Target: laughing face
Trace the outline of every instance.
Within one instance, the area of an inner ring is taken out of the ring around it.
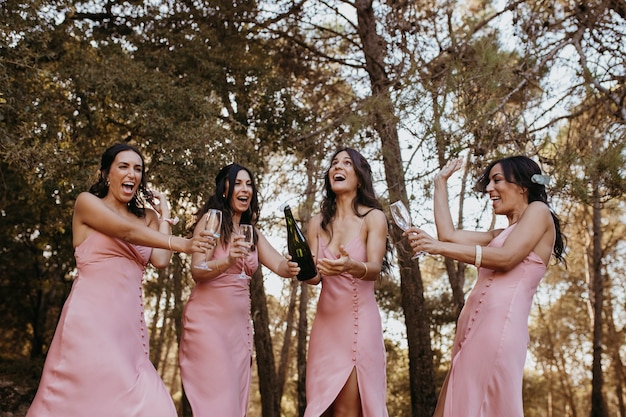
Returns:
[[[358,178],[355,171],[352,159],[346,151],[340,151],[331,162],[331,167],[328,173],[330,185],[333,192],[337,193],[343,191],[349,191],[356,190],[358,183]]]
[[[492,202],[492,206],[495,214],[506,214],[514,211],[522,205],[527,204],[523,188],[517,184],[508,181],[505,176],[501,164],[494,165],[489,174],[489,182],[485,190],[489,195]]]
[[[110,167],[107,177],[107,181],[109,185],[108,195],[109,195],[124,203],[129,203],[134,196],[142,181],[143,165],[141,157],[135,152],[131,150],[127,150],[118,153]]]
[[[233,190],[230,202],[231,209],[240,214],[245,212],[249,209],[253,193],[253,189],[252,180],[249,174],[245,169],[241,169],[237,174],[237,176],[233,185]]]

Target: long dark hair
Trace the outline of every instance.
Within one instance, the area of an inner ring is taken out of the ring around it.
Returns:
[[[337,205],[336,195],[332,189],[330,178],[330,171],[332,167],[332,162],[340,152],[346,152],[352,161],[353,167],[358,179],[358,184],[356,196],[352,202],[352,210],[357,217],[362,218],[368,214],[369,210],[362,215],[358,209],[360,205],[383,211],[383,207],[376,195],[373,187],[372,172],[370,164],[361,153],[351,148],[343,147],[335,151],[330,160],[330,166],[326,171],[324,177],[324,195],[321,204],[321,220],[320,227],[332,237],[332,221],[336,213]],[[387,250],[384,257],[381,272],[387,272],[390,268],[390,264],[388,256],[392,247],[387,236],[386,247]]]
[[[491,162],[479,178],[475,187],[477,191],[485,193],[490,180],[489,176],[491,170],[496,164],[500,164],[502,168],[504,176],[507,182],[516,184],[526,189],[528,197],[528,203],[535,201],[540,201],[548,206],[554,222],[556,234],[553,252],[555,258],[560,262],[564,262],[565,237],[561,232],[560,220],[551,208],[549,203],[545,185],[540,182],[533,182],[532,177],[537,174],[541,175],[541,170],[538,164],[530,158],[520,155],[503,158]]]
[[[193,230],[206,212],[210,209],[217,209],[222,211],[222,221],[220,239],[224,247],[230,240],[234,229],[232,218],[233,214],[233,210],[230,203],[238,173],[243,169],[250,175],[252,189],[252,193],[248,210],[241,215],[241,224],[247,224],[256,225],[260,214],[260,209],[258,201],[258,192],[252,171],[240,165],[234,163],[223,167],[216,176],[215,181],[215,189],[214,194],[209,197],[202,207],[196,214],[196,220],[189,230]],[[256,243],[257,237],[255,232],[254,241]]]
[[[131,200],[127,205],[130,212],[141,218],[145,217],[145,202],[153,203],[153,193],[147,189],[147,182],[145,172],[145,163],[142,153],[135,147],[125,143],[117,143],[106,149],[102,155],[97,182],[90,187],[89,192],[100,198],[104,198],[108,194],[109,186],[107,179],[112,164],[119,153],[125,151],[132,151],[141,157],[142,165],[142,171],[141,180],[138,188]]]

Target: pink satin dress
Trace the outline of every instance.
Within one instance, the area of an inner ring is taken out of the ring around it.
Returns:
[[[75,250],[78,274],[64,307],[52,342],[48,352],[38,391],[26,417],[176,417],[177,413],[170,395],[149,359],[149,340],[144,317],[142,286],[143,274],[151,253],[152,248],[133,245],[94,231]]]
[[[322,287],[317,306],[317,310],[311,332],[306,370],[306,391],[307,405],[304,417],[319,417],[329,408],[345,384],[352,370],[356,368],[357,377],[362,407],[362,417],[388,417],[386,405],[386,357],[380,313],[376,301],[374,291],[374,282],[358,280],[348,273],[335,276],[323,276]],[[358,234],[346,247],[351,258],[360,261],[366,261],[366,250]],[[328,248],[322,238],[318,237],[318,258],[338,258]]]
[[[447,391],[445,398],[440,396],[438,407],[444,406],[444,417],[523,417],[522,389],[523,373],[529,339],[528,328],[528,319],[535,292],[546,270],[546,266],[538,255],[532,252],[518,265],[508,272],[499,272],[480,267],[478,278],[459,317],[453,349],[451,368],[446,379]],[[512,225],[500,233],[488,246],[501,247],[516,225]]]
[[[198,283],[193,288],[184,310],[182,337],[179,352],[179,359],[183,386],[195,417],[244,417],[247,412],[251,379],[251,371],[253,344],[253,329],[250,316],[250,300],[249,279],[238,278],[244,262],[240,261],[213,279]],[[258,266],[258,253],[253,250],[245,260],[245,271],[248,276],[255,272]],[[214,258],[218,259],[228,256],[229,248],[218,245],[215,249]]]

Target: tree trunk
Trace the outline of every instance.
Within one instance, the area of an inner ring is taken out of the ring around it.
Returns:
[[[175,328],[175,334],[178,347],[180,343],[182,335],[182,323],[183,309],[185,303],[182,298],[183,288],[183,277],[186,277],[188,271],[184,268],[184,264],[181,259],[179,253],[174,253],[170,266],[173,272],[172,280],[174,303],[174,309],[172,313],[172,317]],[[181,389],[182,395],[180,407],[180,417],[192,417],[192,412],[191,407],[185,393],[181,379]]]
[[[306,398],[306,365],[308,346],[308,329],[309,284],[300,283],[300,297],[298,315],[297,340],[297,371],[298,375],[297,388],[297,402],[298,416],[303,416],[307,405]],[[305,191],[305,201],[299,208],[298,212],[301,219],[307,219],[306,223],[301,221],[302,230],[307,230],[315,200],[317,185],[318,160],[314,151],[310,151],[305,154],[306,159],[307,181],[307,185]]]
[[[466,264],[461,262],[457,262],[449,258],[445,258],[445,265],[452,293],[454,305],[457,319],[464,305],[465,297],[463,289],[465,280],[465,276]]]
[[[297,306],[298,290],[298,281],[294,279],[290,283],[290,295],[287,316],[285,320],[286,324],[284,337],[279,362],[277,377],[277,387],[279,402],[282,398],[287,376],[287,371],[289,367],[289,353],[291,350],[291,344],[294,327],[296,306]]]
[[[593,297],[593,347],[592,380],[591,405],[590,417],[607,417],[607,412],[603,394],[602,348],[603,324],[603,290],[604,284],[602,270],[602,242],[601,209],[602,205],[599,194],[597,183],[593,183],[593,244],[592,269],[593,289],[592,293]]]
[[[298,379],[297,386],[297,397],[298,416],[302,417],[306,408],[306,368],[308,325],[308,319],[307,312],[308,308],[309,292],[308,284],[302,283],[300,285],[301,290],[300,295],[298,329],[297,360]]]
[[[607,322],[608,338],[607,345],[610,350],[610,355],[612,359],[612,365],[614,377],[615,390],[614,394],[617,400],[619,413],[619,417],[626,417],[626,405],[624,401],[624,382],[626,378],[624,370],[624,365],[621,358],[621,348],[624,342],[624,338],[623,333],[617,330],[614,320],[614,314],[612,300],[608,299],[606,305],[605,317]]]
[[[256,356],[263,417],[280,417],[280,399],[278,395],[277,379],[270,331],[269,328],[269,317],[261,270],[260,268],[254,273],[250,283],[251,305],[251,314],[254,325],[254,340],[256,352]]]
[[[410,259],[411,253],[407,242],[395,227],[391,232],[398,249],[401,280],[402,303],[407,331],[407,337],[409,353],[409,371],[411,394],[412,416],[432,416],[436,402],[434,382],[433,357],[431,345],[429,315],[424,301],[423,284],[418,262]],[[397,121],[389,89],[390,82],[385,70],[384,58],[386,54],[385,41],[376,33],[376,21],[371,0],[355,0],[358,22],[358,31],[362,44],[366,62],[366,70],[369,76],[372,90],[372,97],[377,104],[372,111],[372,125],[380,137],[384,168],[390,199],[407,202],[407,198],[403,167],[397,161],[402,161],[397,128]]]

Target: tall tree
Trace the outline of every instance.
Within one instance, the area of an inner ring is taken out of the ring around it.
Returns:
[[[606,417],[608,413],[604,390],[604,373],[602,364],[604,332],[605,327],[603,317],[606,289],[604,260],[606,255],[604,244],[603,207],[611,200],[621,198],[626,192],[626,183],[624,179],[626,142],[626,125],[615,119],[615,113],[607,113],[603,105],[582,106],[586,108],[578,117],[571,120],[569,126],[563,130],[563,141],[559,151],[557,166],[561,175],[563,186],[569,197],[588,207],[589,213],[586,223],[588,227],[589,244],[587,248],[590,283],[590,297],[593,314],[593,350],[591,404],[590,417]],[[585,164],[579,164],[581,155],[584,155]],[[595,103],[595,95],[589,100]]]
[[[377,32],[377,18],[374,12],[372,0],[356,0],[354,4],[358,22],[357,31],[362,44],[365,66],[370,82],[372,104],[370,111],[372,127],[377,133],[381,142],[382,156],[389,196],[392,201],[401,200],[407,202],[405,181],[402,165],[396,162],[402,161],[395,112],[390,90],[391,81],[388,77],[385,62],[387,55],[384,39]],[[429,415],[433,413],[436,400],[433,381],[434,377],[428,311],[425,305],[423,284],[418,262],[411,260],[411,252],[408,248],[398,229],[393,229],[392,234],[398,248],[403,310],[406,323],[412,323],[407,328],[407,337],[409,349],[409,376],[411,383],[411,405],[414,416]]]

